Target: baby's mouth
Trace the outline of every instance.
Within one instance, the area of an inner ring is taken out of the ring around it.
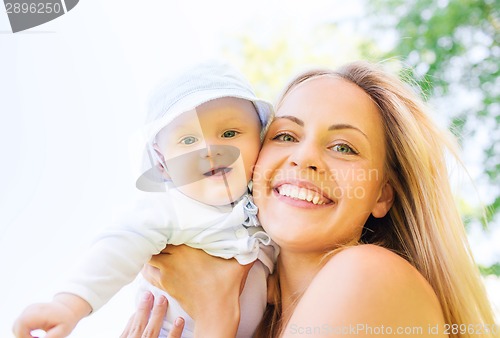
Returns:
[[[232,170],[232,168],[226,167],[218,167],[220,168],[215,168],[208,171],[202,174],[206,177],[219,176],[221,176],[228,173]]]

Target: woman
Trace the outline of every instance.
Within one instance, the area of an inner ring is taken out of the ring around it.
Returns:
[[[424,106],[415,94],[397,79],[368,63],[353,63],[335,71],[314,71],[299,76],[287,88],[277,106],[275,119],[269,129],[254,172],[254,199],[259,208],[259,217],[264,228],[281,247],[275,283],[271,283],[271,300],[257,337],[284,337],[300,335],[351,335],[392,334],[408,336],[492,337],[498,335],[492,312],[468,245],[463,225],[450,189],[444,158],[446,152],[456,155],[453,144],[426,116]],[[156,276],[156,283],[174,293],[195,320],[204,336],[217,329],[237,326],[239,316],[215,323],[207,318],[221,309],[239,314],[237,302],[240,281],[244,281],[244,271],[232,263],[231,268],[239,278],[238,283],[222,277],[211,284],[202,273],[192,272],[182,269],[193,255],[206,266],[215,260],[183,247],[181,255],[171,251],[178,258],[158,257],[151,263],[160,268],[176,269],[180,283],[163,284],[160,276]],[[212,304],[211,299],[228,299],[224,304]],[[230,338],[233,331],[224,333]],[[197,286],[201,279],[203,288]]]

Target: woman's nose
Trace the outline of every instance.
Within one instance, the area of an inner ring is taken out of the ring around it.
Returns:
[[[321,165],[321,154],[320,150],[317,145],[311,142],[301,142],[294,150],[290,158],[290,165],[298,167],[301,169],[310,169],[316,172]]]

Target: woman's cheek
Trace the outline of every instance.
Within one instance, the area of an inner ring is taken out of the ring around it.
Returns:
[[[331,171],[330,176],[336,183],[331,187],[335,190],[331,192],[336,199],[363,199],[374,190],[380,180],[379,170],[372,168],[367,168],[355,164],[351,164],[343,166],[342,163],[335,165]]]

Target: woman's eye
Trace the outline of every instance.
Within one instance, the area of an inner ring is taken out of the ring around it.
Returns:
[[[235,137],[238,133],[237,131],[232,130],[228,130],[226,131],[222,134],[223,139],[224,138],[231,138]]]
[[[293,136],[290,134],[286,133],[282,133],[277,135],[272,139],[274,140],[284,142],[297,142],[297,139]]]
[[[349,146],[350,145],[344,144],[336,144],[338,145],[334,145],[331,149],[334,151],[345,154],[356,154],[358,153]]]
[[[186,145],[190,145],[194,143],[199,140],[195,137],[191,136],[189,136],[182,138],[180,141],[180,143]]]

